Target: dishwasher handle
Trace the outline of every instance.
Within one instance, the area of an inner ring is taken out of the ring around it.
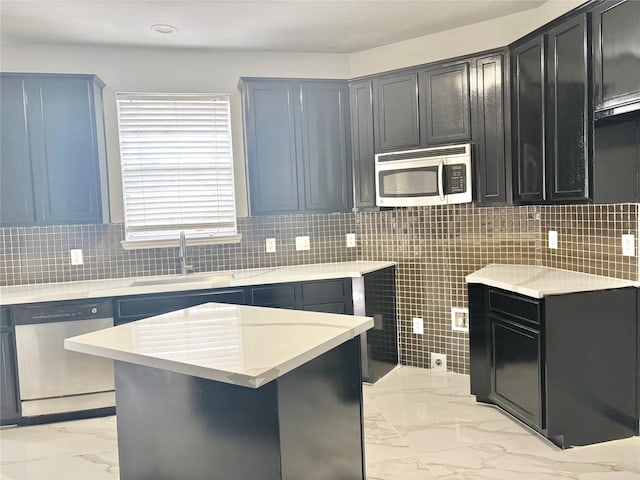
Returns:
[[[56,302],[50,302],[26,305],[14,306],[13,314],[15,321],[15,325],[22,325],[59,322],[65,322],[79,320],[86,320],[112,317],[112,303],[111,299],[101,299],[95,300],[83,300]]]

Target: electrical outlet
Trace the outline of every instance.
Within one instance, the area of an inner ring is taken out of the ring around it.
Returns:
[[[274,238],[267,238],[265,243],[266,245],[266,252],[268,253],[272,253],[276,252],[276,239]]]
[[[423,318],[419,317],[413,317],[413,332],[414,334],[423,335],[424,333],[424,323]]]
[[[351,248],[356,247],[356,235],[353,233],[350,233],[346,234],[346,246],[347,248]]]
[[[437,371],[447,371],[447,354],[430,353],[430,368]]]
[[[548,248],[553,249],[557,249],[558,247],[558,232],[552,230],[548,232]]]
[[[453,307],[451,310],[451,317],[452,329],[453,331],[468,332],[469,328],[468,308]]]
[[[70,251],[71,263],[73,265],[83,265],[83,254],[82,249],[71,249]]]
[[[635,238],[633,234],[622,234],[622,252],[623,256],[631,257],[635,256]]]
[[[296,244],[296,249],[297,251],[308,250],[310,249],[310,240],[309,236],[301,236],[295,238]]]

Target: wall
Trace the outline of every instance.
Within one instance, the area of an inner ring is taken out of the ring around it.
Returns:
[[[240,218],[238,224],[242,239],[240,244],[188,248],[197,271],[208,271],[355,260],[397,261],[396,278],[397,313],[401,363],[427,368],[431,352],[448,354],[449,370],[467,374],[469,369],[468,334],[451,331],[450,307],[467,305],[465,276],[490,263],[541,265],[638,281],[638,257],[622,257],[621,234],[630,232],[638,237],[638,204],[477,208],[471,204],[446,206],[405,208],[353,214],[301,215]],[[0,285],[12,285],[177,273],[176,248],[125,251],[119,246],[125,232],[122,224],[110,225],[85,225],[0,229]],[[85,259],[84,266],[70,266],[69,252],[70,248],[83,248]],[[302,252],[295,251],[295,236],[310,235],[311,250]],[[559,249],[547,249],[547,232],[550,228],[559,232]],[[411,333],[413,316],[425,318],[425,330],[422,336]],[[265,254],[265,238],[277,238],[277,253]],[[357,248],[345,248],[345,233],[357,234]]]
[[[551,0],[537,8],[474,24],[371,49],[353,53],[350,57],[350,74],[352,78],[415,65],[466,55],[485,50],[503,47],[565,13],[582,4],[584,0]]]
[[[327,78],[347,78],[349,74],[348,56],[340,54],[317,54],[274,52],[230,52],[177,49],[154,49],[86,46],[46,45],[8,45],[0,42],[0,71],[11,72],[82,73],[95,73],[107,84],[104,90],[105,118],[112,222],[123,222],[122,190],[115,92],[230,93],[237,209],[238,216],[248,216],[246,189],[241,102],[237,84],[240,76]]]

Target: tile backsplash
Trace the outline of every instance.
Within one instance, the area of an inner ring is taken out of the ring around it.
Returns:
[[[397,262],[396,285],[400,360],[403,364],[428,367],[430,353],[447,353],[449,370],[467,374],[469,369],[468,334],[451,330],[451,308],[468,305],[464,276],[490,263],[542,265],[633,280],[638,280],[638,258],[622,256],[621,235],[630,233],[638,237],[638,204],[562,206],[537,206],[478,208],[470,204],[449,206],[417,207],[351,214],[289,215],[237,219],[242,241],[238,244],[189,247],[187,252],[197,271],[207,271],[358,260],[392,260]],[[177,248],[123,250],[119,243],[124,237],[124,225],[80,225],[0,229],[0,286],[167,274],[177,273]],[[82,248],[84,255],[84,266],[71,266],[69,249]],[[295,251],[295,236],[308,235],[311,241],[310,251]],[[554,250],[547,248],[547,233],[550,229],[558,232],[559,248]],[[424,335],[412,334],[412,317],[424,318]],[[277,252],[265,253],[265,238],[276,238]],[[346,233],[357,233],[357,248],[346,248]]]

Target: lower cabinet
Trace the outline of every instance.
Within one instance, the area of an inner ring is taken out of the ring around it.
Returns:
[[[249,287],[249,297],[251,305],[332,313],[347,314],[353,314],[351,278],[341,279],[291,283],[253,286]]]
[[[233,289],[225,289],[201,291],[177,292],[162,294],[136,295],[127,297],[119,297],[114,300],[114,325],[119,325],[133,321],[210,302],[237,304],[245,304],[245,291],[243,287]]]
[[[536,299],[482,285],[470,284],[469,288],[471,392],[479,402],[495,404],[563,448],[606,441],[638,435],[638,419],[640,415],[636,399],[638,387],[636,290],[629,288],[557,295]]]
[[[13,325],[10,318],[8,309],[2,308],[0,311],[1,318],[0,325],[0,425],[13,424],[20,416],[20,405],[18,391],[17,370],[15,352],[15,335]]]

